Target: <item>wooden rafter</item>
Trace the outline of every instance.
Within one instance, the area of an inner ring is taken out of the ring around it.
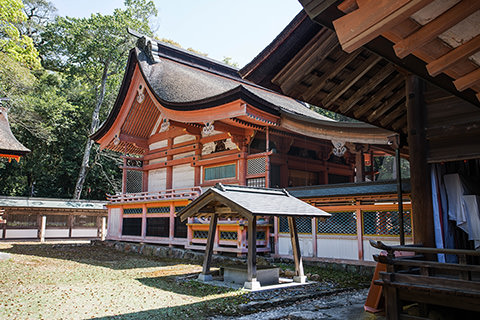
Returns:
[[[368,117],[368,121],[375,121],[378,119],[394,106],[402,99],[403,99],[405,95],[403,91],[401,90],[400,90],[396,92],[390,97],[380,106],[374,110],[373,111]]]
[[[272,82],[280,86],[285,93],[290,92],[296,84],[296,82],[306,74],[310,73],[312,71],[313,67],[322,62],[328,55],[332,51],[338,46],[338,43],[335,32],[328,30],[322,30],[310,41],[308,45],[297,54],[298,59],[292,59],[272,80]]]
[[[398,106],[393,110],[386,115],[380,120],[380,125],[385,126],[390,123],[394,121],[398,118],[403,114],[405,114],[406,110],[402,105]],[[400,97],[398,101],[392,100],[390,104],[391,106],[386,105],[386,110],[388,110],[399,101],[404,97]]]
[[[457,90],[462,91],[468,88],[480,83],[480,68],[479,68],[461,77],[454,81],[454,84],[457,89]]]
[[[358,0],[359,9],[352,12],[334,21],[333,22],[340,43],[343,49],[347,52],[352,52],[360,47],[409,17],[411,15],[431,2],[433,0]]]
[[[314,84],[310,88],[306,90],[302,96],[302,98],[308,101],[320,92],[327,83],[328,80],[332,79],[339,73],[347,67],[350,63],[363,51],[360,49],[350,54],[343,54],[341,58],[339,58],[336,62],[333,69],[326,72],[322,76],[315,80]]]
[[[343,112],[347,112],[359,101],[364,97],[364,95],[371,91],[393,72],[396,71],[392,64],[388,64],[386,67],[382,68],[382,70],[368,81],[358,90],[346,101],[340,106],[339,111]]]
[[[467,58],[480,50],[480,35],[477,36],[460,46],[452,50],[435,60],[426,65],[428,71],[431,76],[435,76],[439,74],[452,66],[462,60]]]
[[[352,86],[370,70],[374,66],[383,58],[373,54],[371,56],[357,67],[355,71],[350,74],[340,85],[336,86],[334,90],[333,90],[323,99],[322,104],[326,109],[333,104],[336,100]]]
[[[480,1],[476,0],[463,0],[415,32],[404,39],[396,43],[393,47],[398,57],[403,58],[414,51],[418,48],[423,46],[435,38],[440,34],[449,29],[467,17],[480,8]]]
[[[354,116],[358,118],[362,116],[370,110],[380,102],[384,97],[397,88],[400,84],[404,82],[404,75],[398,74],[394,79],[385,85],[370,97],[361,107],[357,108],[354,112]]]

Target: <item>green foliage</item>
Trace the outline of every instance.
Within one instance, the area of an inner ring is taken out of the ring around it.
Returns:
[[[323,108],[311,105],[308,105],[310,109],[314,111],[331,119],[342,122],[359,122],[359,121],[348,117],[341,114],[336,113],[332,111],[324,109]]]
[[[224,63],[235,68],[239,68],[239,66],[238,62],[234,62],[231,57],[223,57],[225,58],[221,61]]]
[[[26,15],[22,12],[23,4],[20,0],[0,0],[0,52],[5,54],[26,67],[31,68],[40,68],[40,62],[38,58],[38,53],[33,44],[33,41],[29,36],[21,35],[18,29],[15,25],[26,20]]]

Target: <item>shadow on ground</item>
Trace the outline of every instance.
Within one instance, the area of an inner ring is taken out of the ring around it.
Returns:
[[[94,246],[90,244],[41,244],[33,243],[29,244],[9,243],[0,243],[0,252],[25,255],[66,260],[92,265],[105,267],[117,270],[154,267],[174,265],[180,263],[187,263],[163,258],[158,260],[154,257],[144,257],[138,254],[132,253],[126,253],[115,250],[111,248],[100,246]]]

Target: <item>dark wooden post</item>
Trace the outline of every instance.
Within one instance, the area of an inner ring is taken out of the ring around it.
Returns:
[[[211,260],[213,251],[214,237],[215,239],[218,216],[214,213],[211,217],[207,242],[205,249],[205,253],[203,267],[202,272],[199,276],[198,279],[202,281],[208,281],[212,280],[211,274],[209,274],[210,270]]]
[[[294,282],[305,283],[307,278],[304,276],[303,265],[300,247],[299,242],[297,229],[294,217],[289,216],[288,221],[291,239],[292,245],[293,256],[295,265],[295,274],[294,279],[293,277]]]
[[[247,280],[244,285],[245,288],[250,289],[256,289],[260,288],[260,284],[257,280],[256,255],[256,218],[257,217],[253,216],[248,219],[248,246],[247,269]]]
[[[68,238],[72,238],[72,234],[73,222],[74,216],[70,214],[71,215],[68,215],[67,221],[67,225],[69,232]]]
[[[5,239],[6,239],[6,233],[7,229],[8,217],[7,213],[4,213],[3,216],[3,218],[5,222],[3,224],[3,231],[2,238]]]
[[[410,173],[413,220],[413,226],[415,243],[430,247],[434,247],[433,226],[433,210],[431,190],[430,173],[427,162],[427,147],[425,130],[426,122],[426,108],[423,99],[423,85],[422,81],[419,77],[412,75],[408,75],[406,79],[406,99],[407,113],[409,154],[410,166]]]

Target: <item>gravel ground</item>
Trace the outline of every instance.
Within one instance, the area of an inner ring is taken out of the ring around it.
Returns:
[[[0,242],[0,253],[10,258],[0,262],[0,319],[192,319],[323,319],[366,319],[362,307],[366,294],[366,290],[346,291],[345,284],[351,285],[354,275],[326,272],[324,278],[331,277],[328,281],[305,286],[250,293],[246,291],[208,285],[194,280],[201,270],[201,266],[183,261],[125,253],[103,246],[93,246],[87,243],[56,243]]]

